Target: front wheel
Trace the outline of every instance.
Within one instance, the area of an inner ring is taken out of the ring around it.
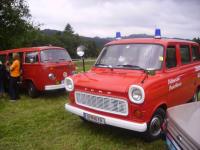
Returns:
[[[152,141],[160,137],[162,129],[161,131],[161,128],[165,118],[165,114],[166,114],[165,110],[161,108],[160,108],[158,109],[157,109],[153,116],[148,124],[148,128],[145,134],[145,139],[148,141]]]
[[[35,86],[32,82],[29,82],[28,85],[28,95],[32,98],[36,98],[39,94]]]

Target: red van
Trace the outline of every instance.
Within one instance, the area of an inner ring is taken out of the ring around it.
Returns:
[[[66,110],[79,116],[84,120],[88,120],[100,124],[105,124],[131,130],[145,133],[145,137],[150,140],[158,138],[161,132],[161,128],[165,115],[166,109],[169,107],[185,103],[192,99],[194,101],[198,101],[198,95],[200,87],[200,64],[199,45],[195,42],[185,40],[157,38],[122,39],[113,41],[105,45],[96,62],[90,71],[65,78],[65,87],[67,91],[70,91],[70,102],[64,105]]]
[[[22,85],[26,87],[28,91],[28,93],[31,97],[35,97],[37,96],[39,91],[48,91],[52,90],[63,89],[64,87],[64,83],[63,85],[64,78],[75,73],[75,66],[71,59],[69,54],[68,53],[64,48],[58,47],[49,46],[45,46],[43,47],[21,48],[17,49],[0,51],[0,60],[5,64],[8,60],[11,64],[12,58],[12,54],[17,52],[20,56],[21,61],[22,77]]]

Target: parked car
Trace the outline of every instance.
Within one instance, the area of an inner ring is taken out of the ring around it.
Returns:
[[[195,103],[191,103],[173,107],[168,109],[167,112],[167,118],[165,122],[166,140],[167,145],[170,150],[200,150],[200,102],[193,102]]]
[[[164,120],[167,108],[177,105],[185,103],[192,99],[194,101],[198,100],[197,94],[199,93],[200,83],[200,64],[199,45],[195,42],[184,40],[162,38],[159,36],[155,36],[155,38],[121,39],[113,41],[105,45],[96,62],[90,71],[65,78],[65,84],[66,90],[70,92],[70,102],[65,105],[65,109],[87,120],[100,124],[105,124],[131,130],[145,133],[145,137],[150,140],[158,138],[161,132],[161,126]]]
[[[63,48],[59,47],[48,46],[44,46],[42,47],[20,48],[17,49],[0,51],[0,60],[4,63],[8,62],[12,63],[12,57],[13,53],[19,53],[21,62],[22,78],[22,86],[26,88],[30,97],[36,97],[40,91],[47,91],[60,89],[64,89],[64,78],[68,76],[73,74],[75,71],[75,66],[70,57],[70,56],[67,51]]]

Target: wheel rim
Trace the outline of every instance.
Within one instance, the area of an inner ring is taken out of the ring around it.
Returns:
[[[155,137],[159,135],[161,131],[161,120],[159,116],[154,116],[152,120],[151,119],[150,128],[149,127],[151,135]]]
[[[33,90],[33,88],[31,87],[29,87],[29,92],[28,90],[29,95],[31,95]]]

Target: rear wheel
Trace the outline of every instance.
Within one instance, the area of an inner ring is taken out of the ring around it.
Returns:
[[[195,93],[192,99],[192,102],[195,102],[200,101],[199,95],[200,93],[200,89],[198,88]]]
[[[31,82],[28,83],[28,87],[27,91],[28,89],[28,94],[31,98],[35,98],[38,97],[39,93],[36,88],[34,84]]]
[[[153,116],[148,124],[148,128],[145,134],[145,139],[148,141],[152,141],[160,137],[161,133],[161,128],[165,118],[165,114],[166,114],[165,110],[161,108],[160,108],[158,109],[157,109]]]

